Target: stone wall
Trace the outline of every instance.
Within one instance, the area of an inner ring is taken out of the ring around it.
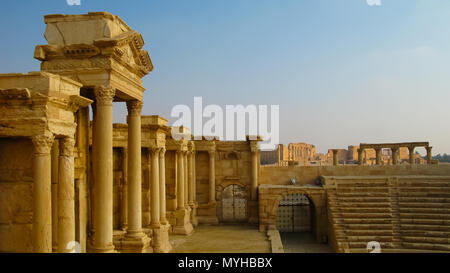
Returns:
[[[0,141],[0,252],[32,252],[33,248],[32,244],[33,194],[32,159],[33,155],[33,147],[31,141],[25,138],[11,139],[2,138]]]
[[[291,166],[283,167],[263,166],[260,168],[259,179],[259,184],[262,185],[268,184],[279,185],[286,185],[290,184],[291,177],[295,179],[297,184],[301,185],[308,184],[313,184],[318,177],[323,176],[355,176],[408,175],[446,175],[450,174],[450,164],[441,164],[439,165],[415,165],[363,166],[352,165],[342,166]]]

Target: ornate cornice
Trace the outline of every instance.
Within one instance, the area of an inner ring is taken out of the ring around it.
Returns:
[[[113,100],[115,96],[115,89],[110,87],[104,86],[96,86],[94,89],[96,100],[97,105],[108,106],[112,106]]]

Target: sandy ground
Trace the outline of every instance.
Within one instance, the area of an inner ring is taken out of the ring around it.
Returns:
[[[330,253],[332,252],[330,248],[327,244],[321,244],[317,243],[314,237],[309,233],[280,233],[285,253]]]
[[[190,236],[176,235],[170,235],[170,241],[173,247],[172,253],[271,253],[270,244],[265,233],[261,233],[256,227],[241,225],[232,225],[206,226],[199,225]]]

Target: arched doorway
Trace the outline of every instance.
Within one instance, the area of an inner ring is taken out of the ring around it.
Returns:
[[[227,186],[223,191],[222,196],[222,222],[245,222],[247,219],[247,205],[246,192],[244,188],[235,184]]]
[[[284,197],[280,202],[278,207],[277,228],[280,232],[312,232],[312,219],[313,213],[312,211],[313,207],[309,200],[307,196],[303,194],[289,194]]]

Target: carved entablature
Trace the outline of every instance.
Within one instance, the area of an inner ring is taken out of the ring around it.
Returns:
[[[106,12],[97,12],[79,15],[45,15],[46,30],[44,35],[49,44],[36,46],[34,57],[42,62],[40,70],[63,75],[79,82],[86,87],[94,87],[98,85],[111,86],[117,90],[115,101],[142,100],[142,94],[145,90],[142,84],[142,78],[153,70],[153,64],[147,51],[143,49],[144,41],[141,35],[126,25],[119,17]]]

